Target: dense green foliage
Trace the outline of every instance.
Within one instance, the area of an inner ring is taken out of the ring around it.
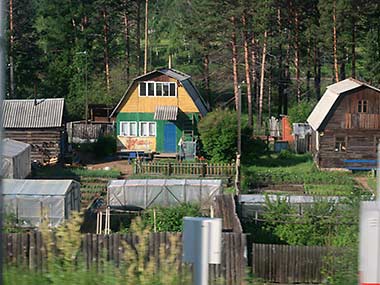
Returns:
[[[167,66],[168,56],[172,56],[173,67],[190,74],[206,99],[214,106],[220,103],[232,102],[233,87],[231,57],[231,33],[236,30],[237,40],[238,83],[245,80],[244,41],[246,34],[249,50],[254,52],[255,59],[249,66],[255,74],[252,84],[254,103],[256,107],[259,92],[264,32],[268,31],[267,48],[269,55],[265,63],[263,110],[265,115],[287,113],[287,105],[292,106],[297,101],[295,94],[302,98],[319,98],[324,86],[332,82],[333,66],[333,2],[325,0],[301,1],[283,1],[271,0],[259,1],[253,5],[248,1],[185,0],[167,1],[150,0],[148,9],[149,27],[148,70]],[[66,97],[69,119],[83,118],[85,97],[88,96],[89,103],[104,103],[113,105],[119,100],[132,78],[142,73],[143,60],[145,3],[139,0],[107,1],[99,0],[62,2],[57,0],[13,0],[13,33],[9,32],[8,72],[14,71],[13,82],[8,81],[7,98],[32,98],[36,92],[37,97]],[[380,44],[379,2],[368,0],[364,1],[336,0],[337,58],[339,79],[352,76],[366,80],[375,85],[380,84],[379,69]],[[243,110],[247,111],[246,89],[243,88]],[[242,15],[246,16],[246,25],[242,20]]]
[[[199,205],[187,204],[180,204],[182,205],[171,207],[159,207],[154,209],[150,209],[144,212],[143,216],[143,220],[151,229],[155,229],[159,232],[181,232],[183,228],[183,218],[187,216],[192,217],[202,216],[201,211]],[[154,210],[156,213],[156,221],[154,221]]]
[[[305,123],[308,117],[316,104],[316,100],[310,100],[308,101],[304,100],[299,103],[300,104],[294,105],[290,108],[288,113],[289,117],[290,123]]]
[[[217,109],[209,113],[200,121],[198,127],[203,148],[207,158],[214,162],[230,162],[236,158],[238,138],[237,116],[235,112],[227,109]],[[242,148],[242,162],[249,161],[253,158],[263,153],[267,150],[267,145],[262,141],[260,139],[254,140],[251,137],[252,130],[247,127],[246,115],[242,120],[241,146]]]

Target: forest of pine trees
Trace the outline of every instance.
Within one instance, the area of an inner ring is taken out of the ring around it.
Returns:
[[[376,86],[380,86],[380,1],[362,0],[225,0],[68,0],[8,0],[8,80],[7,99],[28,98],[65,97],[69,119],[84,119],[85,92],[88,92],[89,103],[102,103],[113,105],[119,100],[131,80],[144,72],[167,66],[170,56],[173,68],[191,75],[200,91],[213,107],[223,105],[234,109],[239,84],[242,88],[243,109],[248,115],[248,124],[253,125],[252,117],[257,118],[258,124],[269,115],[287,114],[289,108],[304,100],[319,100],[325,86],[348,77],[354,77]]]

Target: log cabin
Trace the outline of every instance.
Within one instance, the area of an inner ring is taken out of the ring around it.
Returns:
[[[322,169],[370,170],[376,167],[376,147],[380,140],[380,90],[368,84],[354,79],[350,78],[328,86],[324,94],[314,109],[309,116],[307,120],[312,129],[311,147],[314,159],[318,167]]]
[[[66,139],[64,124],[64,98],[56,98],[52,99],[39,99],[17,100],[3,100],[3,111],[2,115],[4,131],[4,137],[30,144],[31,146],[31,160],[43,163],[55,162],[62,157],[64,151]]]
[[[168,69],[164,68],[155,70],[134,79],[113,111],[111,117],[116,117],[117,146],[118,152],[134,152],[174,154],[178,152],[178,142],[182,136],[187,140],[195,140],[197,135],[197,124],[200,118],[206,115],[208,110],[208,106],[191,80],[190,76],[174,69]]]

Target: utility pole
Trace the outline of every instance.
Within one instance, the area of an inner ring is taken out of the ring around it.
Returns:
[[[10,39],[9,56],[9,60],[10,76],[9,74],[10,83],[9,81],[10,86],[10,90],[9,94],[11,99],[15,99],[14,82],[14,53],[13,55],[14,47],[14,30],[13,11],[13,0],[9,0],[9,27]]]
[[[144,74],[146,74],[148,69],[148,8],[149,0],[146,0],[145,11],[145,39],[144,56]]]
[[[236,164],[235,162],[236,170],[235,183],[235,187],[236,195],[240,195],[240,170],[241,150],[241,108],[242,110],[241,101],[241,84],[239,84],[238,87],[238,96],[237,98],[238,102],[236,103],[237,107],[237,122],[238,126],[237,143]]]
[[[6,35],[5,37],[6,30],[5,26],[6,24],[5,5],[6,1],[0,1],[0,104],[2,105],[5,92],[5,82],[6,72],[5,68],[6,64],[5,58],[6,54]],[[4,253],[3,255],[4,250],[3,243],[4,239],[2,234],[0,234],[0,285],[4,284],[3,283],[3,259]],[[3,227],[3,208],[4,210],[3,203],[3,190],[2,183],[0,183],[0,233],[2,233]],[[0,153],[2,153],[2,142],[3,132],[0,128]],[[0,125],[3,126],[2,120],[2,116],[0,116]]]

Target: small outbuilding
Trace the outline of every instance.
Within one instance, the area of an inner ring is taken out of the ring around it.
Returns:
[[[55,162],[63,156],[66,143],[66,139],[64,119],[64,98],[51,98],[52,99],[18,100],[4,100],[2,106],[2,114],[4,133],[4,137],[30,144],[32,148],[31,153],[31,157],[32,161],[37,161],[44,163]]]
[[[3,178],[8,178],[21,179],[25,178],[30,175],[31,171],[31,145],[24,143],[7,138],[3,140],[2,151],[2,164],[1,173]]]
[[[40,225],[44,216],[47,215],[51,226],[57,226],[65,220],[69,218],[72,211],[79,211],[81,199],[80,188],[80,184],[73,180],[27,180],[3,179],[3,189],[4,207],[6,213],[14,215],[20,226],[36,227]]]
[[[312,133],[311,146],[316,163],[321,169],[343,168],[351,170],[368,170],[376,167],[376,148],[380,141],[380,90],[368,84],[355,79],[349,78],[328,86],[324,94],[310,115],[307,120],[313,131]]]

